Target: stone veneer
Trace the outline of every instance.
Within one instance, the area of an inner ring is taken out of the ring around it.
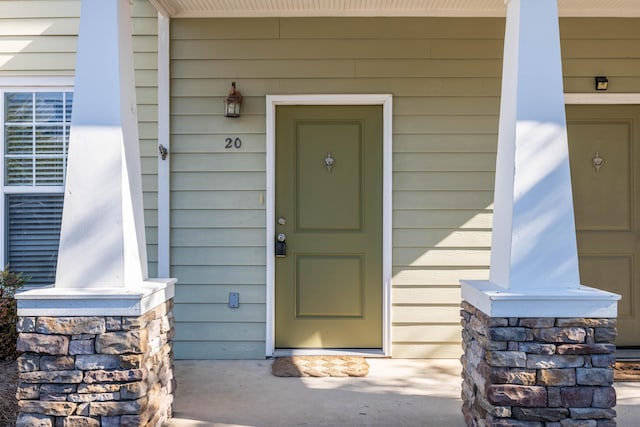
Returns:
[[[613,386],[613,367],[615,360],[616,319],[606,318],[512,318],[490,317],[463,300],[462,306],[463,344],[464,353],[461,359],[463,367],[462,410],[467,426],[508,427],[611,427],[616,425],[615,414],[616,395]]]
[[[159,426],[171,416],[174,390],[172,340],[174,333],[173,300],[168,300],[140,317],[98,316],[72,317],[20,317],[18,327],[20,333],[17,346],[22,355],[18,358],[19,382],[16,395],[20,409],[16,427],[38,426],[73,427]]]

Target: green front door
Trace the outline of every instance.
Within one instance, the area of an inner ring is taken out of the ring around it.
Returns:
[[[619,346],[640,346],[640,196],[640,106],[601,106],[567,106],[567,113],[570,155],[581,281],[586,285],[618,293],[623,296],[618,305],[618,338],[616,342]]]
[[[382,106],[278,106],[276,112],[276,234],[286,234],[286,256],[276,258],[275,311],[275,344],[277,348],[382,348],[382,188],[383,153],[382,134]]]

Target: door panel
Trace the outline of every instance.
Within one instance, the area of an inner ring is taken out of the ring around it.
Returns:
[[[363,299],[365,293],[363,271],[363,256],[355,255],[351,256],[331,255],[297,255],[296,296],[296,318],[332,318],[343,317],[362,318],[364,314]]]
[[[618,333],[617,345],[622,346],[640,345],[640,287],[638,265],[638,257],[640,246],[640,227],[637,192],[640,188],[640,174],[638,158],[640,147],[638,140],[640,136],[640,108],[636,106],[567,106],[567,112],[571,168],[581,279],[583,284],[617,293],[623,296],[618,306]],[[602,159],[603,163],[599,169],[594,166],[594,158]]]
[[[382,106],[278,106],[276,112],[276,218],[283,218],[283,224],[276,224],[276,232],[286,234],[287,255],[276,259],[275,343],[277,348],[382,348]]]
[[[296,171],[296,227],[298,232],[331,231],[362,231],[363,198],[362,183],[363,176],[362,163],[362,123],[358,121],[349,121],[341,122],[323,121],[322,123],[301,121],[296,124],[296,162],[294,166]],[[335,163],[335,156],[339,156],[339,164],[331,167],[330,172],[322,161],[328,157],[330,152]]]

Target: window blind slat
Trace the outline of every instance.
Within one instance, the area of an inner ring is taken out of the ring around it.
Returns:
[[[29,285],[45,285],[52,284],[55,280],[55,276],[63,199],[63,194],[10,194],[6,196],[7,240],[7,260],[12,271],[23,272],[29,279]]]

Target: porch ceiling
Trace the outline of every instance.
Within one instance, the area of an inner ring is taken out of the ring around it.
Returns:
[[[504,16],[505,10],[504,0],[149,0],[162,15],[173,17],[305,17],[328,16],[446,16],[497,17]],[[559,16],[590,17],[640,17],[640,0],[559,0]]]

